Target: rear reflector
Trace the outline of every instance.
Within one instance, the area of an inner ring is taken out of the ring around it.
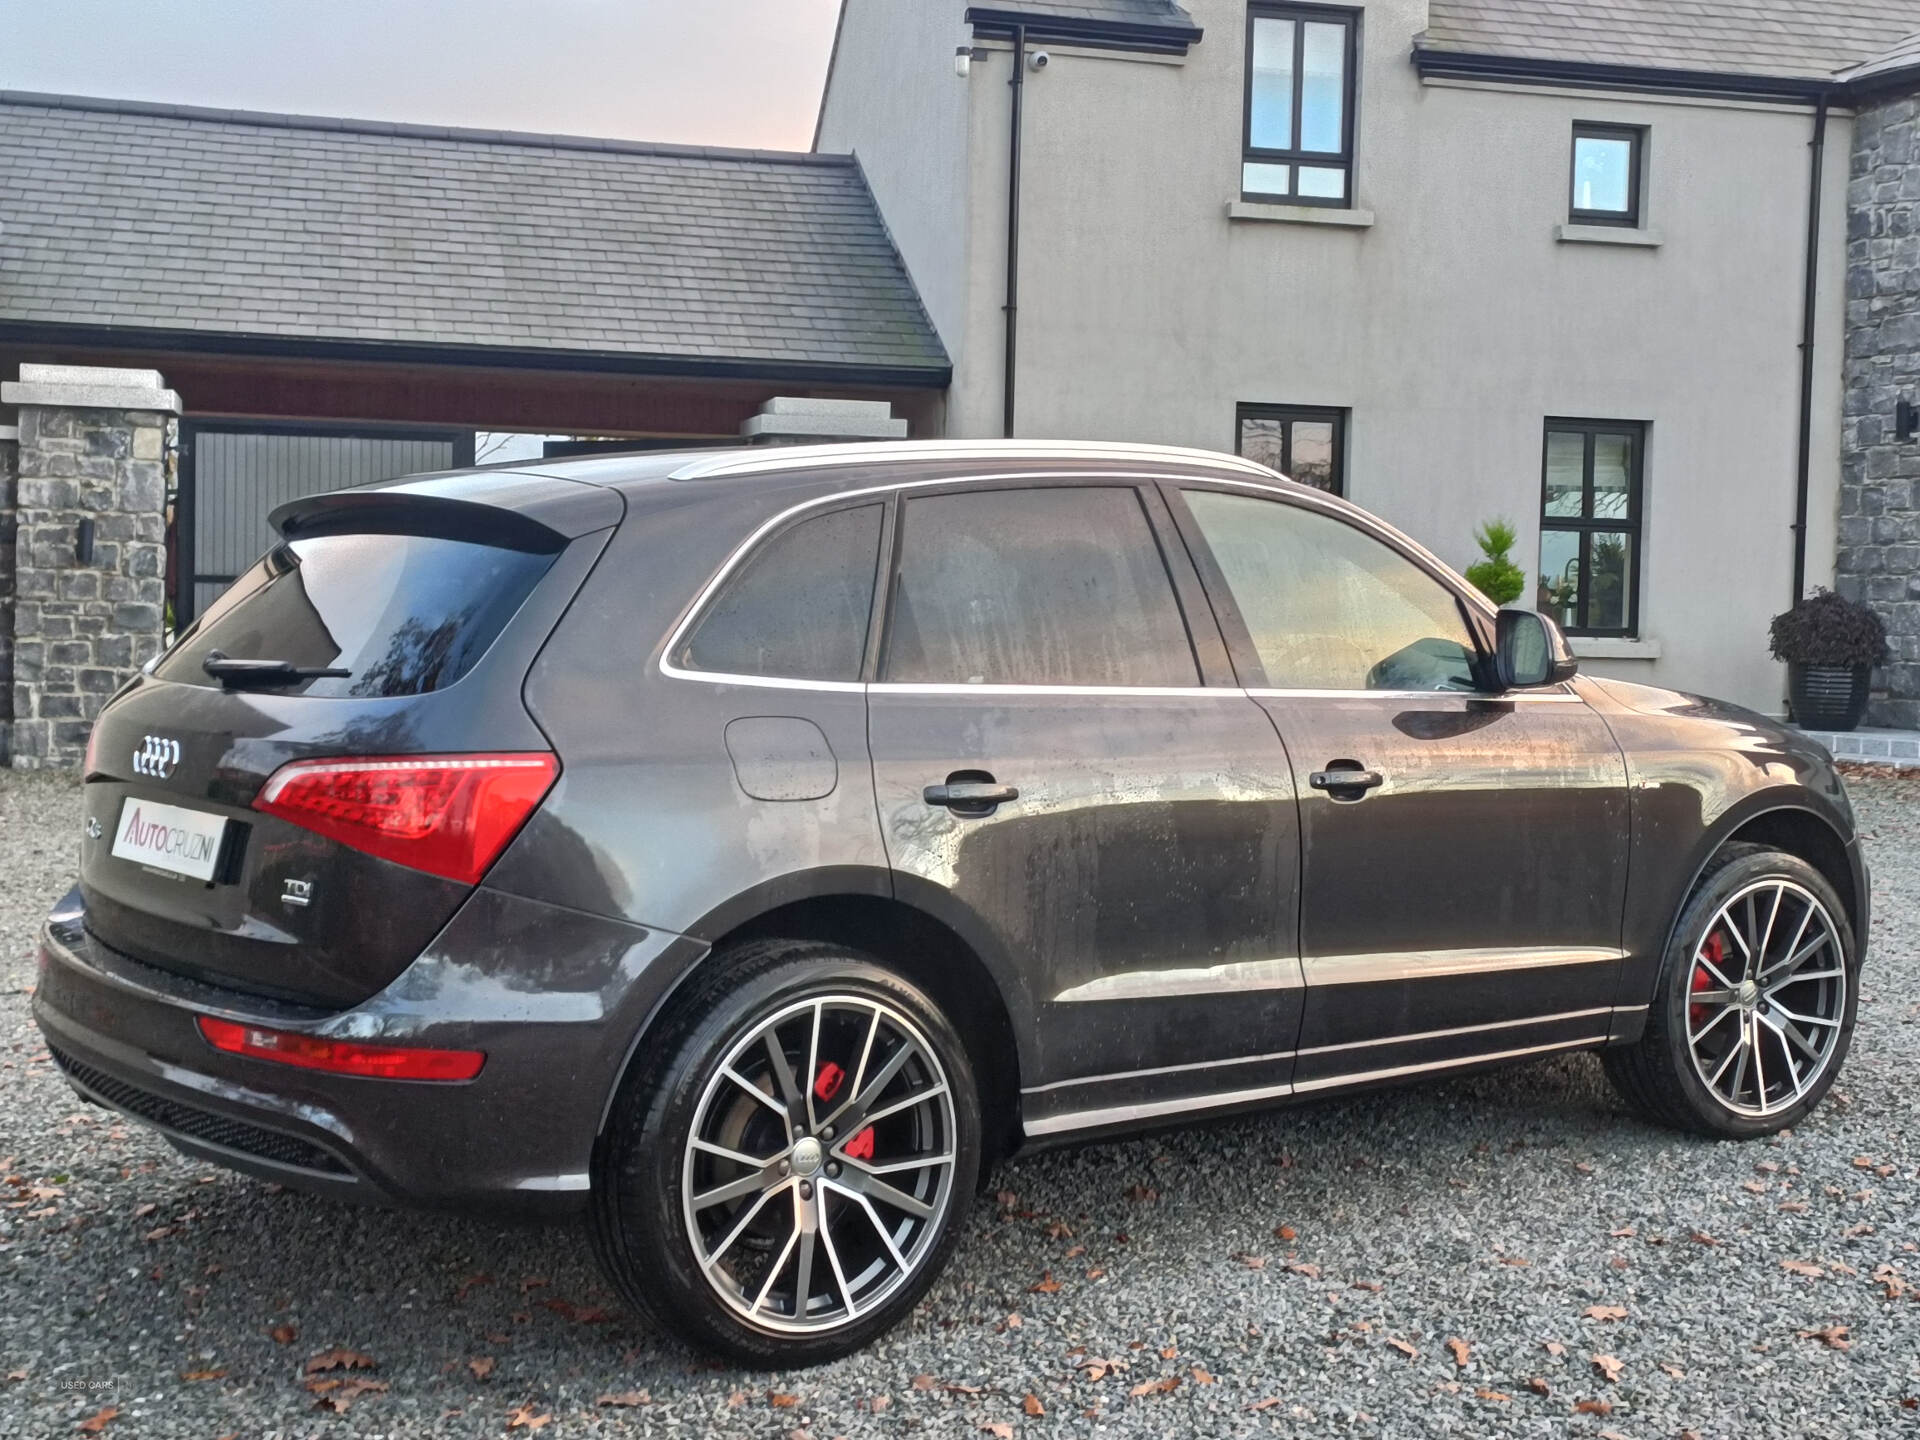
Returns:
[[[433,1081],[465,1081],[476,1077],[485,1062],[484,1052],[371,1045],[266,1029],[202,1016],[196,1021],[201,1032],[215,1050],[299,1067],[370,1078]]]
[[[310,760],[290,763],[272,774],[252,807],[376,857],[468,884],[476,884],[543,799],[559,772],[558,760],[551,752]]]

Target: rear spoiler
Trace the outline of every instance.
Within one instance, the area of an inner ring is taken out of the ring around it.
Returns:
[[[270,524],[286,540],[341,533],[424,534],[533,552],[556,552],[574,537],[616,525],[626,506],[617,490],[561,478],[510,471],[484,471],[401,479],[303,497],[276,507],[269,515]]]

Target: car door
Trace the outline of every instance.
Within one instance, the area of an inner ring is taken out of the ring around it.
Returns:
[[[869,692],[869,734],[882,830],[900,894],[932,905],[1003,957],[1027,988],[1023,1110],[1029,1135],[1074,1131],[1286,1093],[1302,993],[1296,946],[1297,817],[1291,775],[1265,717],[1237,686],[1189,563],[1150,483],[1062,481],[902,491],[880,666]]]
[[[1170,499],[1210,592],[1238,672],[1285,744],[1301,799],[1301,949],[1306,985],[1295,1088],[1304,1091],[1585,1044],[1607,1036],[1617,976],[1628,846],[1628,797],[1624,759],[1607,726],[1569,685],[1516,694],[1490,691],[1485,627],[1438,567],[1347,506],[1223,485],[1179,487]]]

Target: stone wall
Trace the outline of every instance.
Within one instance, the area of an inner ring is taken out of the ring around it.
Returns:
[[[15,539],[17,529],[16,506],[18,444],[16,426],[0,426],[0,764],[4,764],[10,754],[13,670]]]
[[[69,768],[80,764],[93,720],[106,700],[159,650],[164,627],[165,513],[172,438],[179,401],[154,371],[22,365],[20,383],[0,384],[0,401],[18,406],[9,749],[13,768]],[[81,554],[82,521],[92,524],[92,554]]]
[[[1920,440],[1900,441],[1896,431],[1896,406],[1903,397],[1920,406],[1920,143],[1915,142],[1920,100],[1899,97],[1863,108],[1856,122],[1849,200],[1848,294],[1842,482],[1835,586],[1839,593],[1871,604],[1886,621],[1894,659],[1878,676],[1868,724],[1920,729]]]

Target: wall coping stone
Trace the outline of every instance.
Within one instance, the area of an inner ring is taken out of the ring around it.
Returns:
[[[65,408],[96,408],[180,414],[183,408],[177,392],[167,388],[161,373],[155,370],[104,367],[21,364],[19,381],[0,383],[0,403]]]

